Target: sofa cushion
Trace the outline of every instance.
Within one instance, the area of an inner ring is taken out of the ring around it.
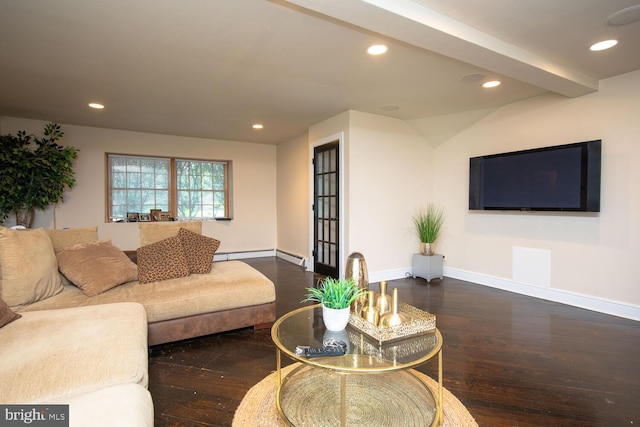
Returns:
[[[196,233],[184,228],[180,228],[177,236],[180,238],[188,265],[190,273],[203,274],[210,272],[212,265],[214,255],[220,244],[219,240]]]
[[[93,242],[98,240],[98,230],[96,225],[92,227],[64,229],[48,229],[46,230],[52,242],[54,250],[56,252],[64,248],[72,246],[77,244]]]
[[[174,236],[155,243],[138,248],[137,253],[138,279],[140,283],[147,283],[188,276],[189,274],[189,267],[185,257],[180,238]]]
[[[35,311],[22,314],[22,318],[0,329],[0,394],[3,403],[8,404],[29,402],[35,404],[58,399],[62,400],[108,387],[126,384],[138,384],[144,387],[148,386],[148,370],[147,323],[145,310],[140,304],[122,303],[54,310]]]
[[[68,247],[57,252],[57,257],[59,270],[75,285],[79,287],[87,296],[93,296],[126,282],[138,280],[138,268],[123,251],[112,244],[110,239],[87,243],[82,243]]]
[[[44,310],[128,301],[137,302],[144,305],[149,323],[166,320],[274,302],[276,297],[274,283],[256,269],[240,260],[214,262],[210,274],[193,274],[189,276],[141,285],[137,282],[129,282],[93,297],[88,297],[80,290],[71,284],[63,292],[51,298],[20,308],[17,312],[21,313],[37,310]]]
[[[0,328],[21,317],[21,315],[12,311],[6,303],[0,298]]]
[[[58,271],[57,262],[52,243],[46,231],[42,228],[22,230],[13,230],[5,228],[0,228],[0,297],[11,307],[23,306],[55,295],[64,289]]]
[[[202,233],[202,221],[187,221],[183,222],[156,222],[138,223],[140,242],[140,246],[144,246],[161,241],[167,238],[177,236],[180,228],[184,228],[198,234]]]
[[[69,426],[75,426],[82,427],[86,426],[97,427],[154,427],[154,417],[153,402],[149,392],[146,388],[138,384],[126,384],[101,389],[71,398],[55,399],[44,403],[51,404],[69,404]]]

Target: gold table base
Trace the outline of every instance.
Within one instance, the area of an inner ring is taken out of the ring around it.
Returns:
[[[373,373],[348,373],[319,368],[309,365],[301,365],[279,381],[276,399],[278,410],[284,421],[293,426],[367,426],[394,427],[404,425],[434,426],[441,423],[441,389],[438,398],[438,402],[426,385],[408,370]]]

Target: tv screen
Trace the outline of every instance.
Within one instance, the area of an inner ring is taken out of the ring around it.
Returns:
[[[601,139],[571,144],[475,157],[470,159],[469,194],[469,210],[561,211],[600,212]]]

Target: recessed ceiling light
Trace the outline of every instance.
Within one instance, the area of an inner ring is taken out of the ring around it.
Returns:
[[[593,44],[590,48],[591,51],[600,51],[608,49],[614,46],[619,42],[616,40],[610,39],[612,40],[607,40],[603,41]]]
[[[384,105],[382,108],[382,110],[387,111],[394,111],[399,109],[400,107],[399,105],[393,104],[387,104],[389,105]]]
[[[253,127],[251,128],[256,129],[262,129],[265,127],[261,124],[255,124],[251,126]]]
[[[493,88],[498,86],[502,83],[501,82],[497,80],[494,80],[483,83],[482,86],[485,88]]]
[[[103,104],[97,103],[90,103],[87,105],[91,108],[96,109],[103,109],[105,108]]]
[[[630,24],[635,22],[640,21],[640,5],[636,5],[621,10],[611,15],[606,21],[609,26],[622,26]]]
[[[388,48],[387,46],[382,44],[377,44],[379,45],[373,45],[367,48],[367,53],[371,55],[379,55],[383,54],[387,52]]]
[[[465,83],[472,83],[480,81],[484,79],[486,75],[479,73],[472,73],[466,75],[461,78],[461,81]]]

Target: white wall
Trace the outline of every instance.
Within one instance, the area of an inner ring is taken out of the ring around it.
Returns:
[[[309,152],[308,135],[305,134],[277,146],[277,249],[302,258],[308,258],[309,238],[309,216],[312,197],[309,193]]]
[[[55,219],[51,211],[37,213],[36,227],[61,228],[99,225],[100,238],[112,238],[113,243],[126,250],[137,249],[139,242],[136,224],[116,223],[106,223],[105,218],[105,152],[210,159],[231,160],[233,169],[233,221],[208,221],[203,226],[203,233],[221,240],[220,252],[227,252],[276,249],[276,146],[268,145],[162,135],[60,124],[65,135],[59,143],[74,146],[80,150],[75,166],[77,185],[64,196],[64,202],[55,208]],[[1,117],[0,126],[4,134],[25,130],[40,136],[45,122],[31,120]]]
[[[339,133],[344,134],[344,145],[345,169],[342,178],[345,184],[344,198],[346,203],[344,215],[341,219],[345,225],[343,257],[353,252],[360,252],[365,256],[371,282],[404,276],[410,269],[411,254],[418,251],[419,243],[412,226],[412,216],[420,208],[433,200],[433,186],[432,171],[433,148],[424,141],[408,123],[396,119],[354,111],[348,111],[310,128],[309,141],[311,145],[323,139]]]
[[[419,251],[419,242],[412,224],[412,217],[420,207],[435,201],[433,195],[433,165],[434,149],[429,145],[404,121],[376,115],[351,111],[349,126],[349,217],[349,252],[361,252],[365,257],[372,281],[401,277],[410,270],[411,255]]]
[[[640,276],[637,272],[637,263],[640,258],[640,71],[601,81],[599,92],[573,99],[550,95],[538,97],[501,108],[436,148],[433,174],[436,182],[436,200],[447,208],[447,233],[444,238],[446,250],[446,274],[522,292],[592,308],[602,307],[602,311],[628,312],[632,318],[640,313]],[[596,214],[544,213],[500,213],[468,211],[468,158],[474,156],[499,152],[584,141],[602,138],[602,175],[601,212]],[[548,256],[550,274],[547,284],[514,278],[515,271],[520,272],[521,251],[516,248],[525,248],[524,262],[535,268],[547,268],[545,262],[539,263],[536,253]],[[515,246],[517,260],[513,257]]]

